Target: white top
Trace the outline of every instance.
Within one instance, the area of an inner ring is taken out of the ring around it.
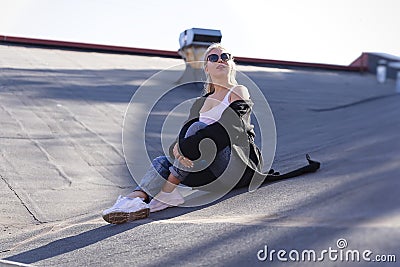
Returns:
[[[209,110],[205,112],[200,112],[200,114],[199,121],[205,123],[209,125],[217,121],[221,118],[221,116],[224,111],[229,105],[229,97],[232,91],[232,90],[235,86],[229,90],[229,91],[221,102],[217,105]]]

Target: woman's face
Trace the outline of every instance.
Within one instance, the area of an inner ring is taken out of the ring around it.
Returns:
[[[230,72],[230,68],[232,67],[232,61],[231,59],[227,60],[223,60],[221,57],[222,54],[227,53],[229,53],[227,51],[220,49],[216,48],[211,50],[207,56],[207,62],[205,67],[205,71],[212,77],[216,77],[215,78],[224,76],[228,76]],[[216,55],[218,56],[218,60],[215,62],[213,62],[208,59],[210,55],[214,55],[212,57],[216,58],[215,54]],[[224,54],[222,57],[224,58]]]

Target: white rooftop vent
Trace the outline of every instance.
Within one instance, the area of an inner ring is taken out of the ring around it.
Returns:
[[[191,28],[193,29],[188,29],[181,33],[179,39],[180,46],[180,50],[184,48],[185,47],[193,45],[200,46],[207,46],[207,47],[213,43],[216,43],[221,42],[222,36],[221,31],[219,30],[206,29],[196,28]]]
[[[180,34],[179,39],[180,48],[178,52],[185,61],[186,65],[186,69],[182,76],[177,82],[180,83],[196,81],[205,81],[204,71],[202,69],[203,63],[202,65],[203,56],[207,48],[212,44],[221,42],[222,35],[220,30],[205,29],[197,28],[192,28],[184,31]]]

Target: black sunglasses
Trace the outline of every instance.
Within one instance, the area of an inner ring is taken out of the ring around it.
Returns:
[[[207,60],[211,62],[217,62],[221,56],[221,58],[221,60],[225,62],[226,62],[231,59],[231,54],[227,53],[222,53],[220,57],[219,55],[215,54],[212,54],[208,55]]]

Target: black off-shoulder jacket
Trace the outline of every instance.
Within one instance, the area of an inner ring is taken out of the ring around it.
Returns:
[[[199,121],[199,116],[200,110],[206,99],[211,94],[206,94],[195,101],[190,110],[190,114],[187,120],[181,129],[177,140],[170,146],[169,151],[171,157],[174,157],[172,151],[175,144],[179,141],[179,150],[182,155],[192,160],[196,160],[200,158],[207,159],[208,155],[204,155],[200,153],[199,146],[202,140],[211,139],[219,152],[227,146],[231,147],[231,153],[235,155],[236,161],[235,165],[241,165],[244,169],[240,178],[236,176],[238,182],[235,187],[240,187],[247,186],[254,175],[266,176],[262,173],[263,161],[261,152],[254,142],[255,135],[250,117],[252,110],[253,102],[250,100],[237,100],[231,103],[225,110],[218,121],[203,128],[198,131],[193,135],[185,138],[185,134],[187,130],[194,122]],[[216,179],[210,171],[206,169],[205,171],[191,173],[182,183],[191,186],[200,186],[208,183]],[[208,150],[206,146],[204,151]],[[213,150],[211,146],[208,149]]]

